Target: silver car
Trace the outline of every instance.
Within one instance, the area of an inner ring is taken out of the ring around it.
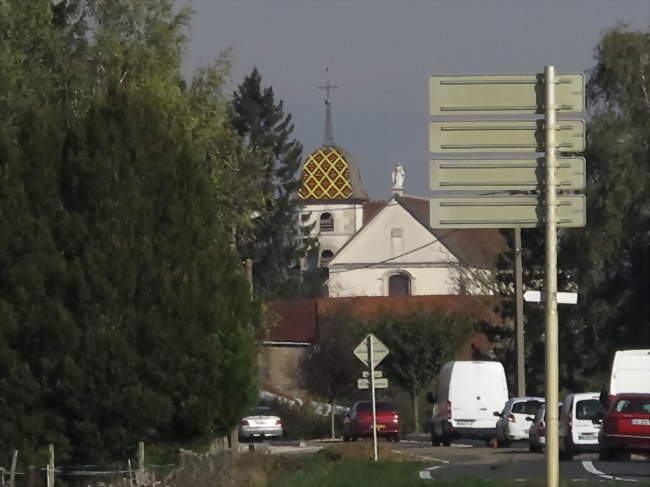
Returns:
[[[240,422],[239,429],[239,439],[272,438],[280,438],[283,433],[283,424],[281,419],[274,413],[272,409],[268,407],[261,406],[256,408],[252,414],[243,418]]]
[[[532,452],[542,452],[545,447],[546,419],[546,409],[545,404],[542,404],[537,411],[533,419],[529,419],[532,423],[529,430],[529,450]],[[559,410],[561,411],[563,403],[559,403]]]

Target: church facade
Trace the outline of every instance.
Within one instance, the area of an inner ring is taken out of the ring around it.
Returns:
[[[334,143],[329,95],[326,99],[325,135],[323,145],[308,155],[303,165],[302,182],[299,194],[302,204],[299,217],[300,225],[311,227],[311,236],[318,242],[317,249],[302,264],[303,271],[312,270],[316,267],[326,270],[327,278],[324,295],[328,297],[490,294],[485,282],[496,265],[498,254],[506,249],[505,239],[495,230],[446,230],[434,229],[429,226],[429,199],[404,194],[405,170],[398,164],[392,174],[392,196],[387,200],[370,200],[363,186],[358,165],[349,153]]]

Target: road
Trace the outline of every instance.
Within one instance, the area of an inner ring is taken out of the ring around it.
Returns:
[[[472,442],[463,442],[453,443],[451,447],[434,447],[423,441],[404,441],[392,447],[397,451],[416,456],[423,460],[430,460],[432,464],[421,471],[421,478],[440,480],[451,480],[470,477],[499,480],[504,479],[519,481],[541,480],[545,477],[546,466],[544,454],[529,453],[527,443],[516,444],[510,448],[488,448],[484,443]],[[630,482],[650,482],[650,460],[634,456],[630,462],[599,462],[596,454],[582,454],[574,457],[573,461],[561,462],[560,467],[561,480],[565,482],[577,482],[589,480],[618,480]]]

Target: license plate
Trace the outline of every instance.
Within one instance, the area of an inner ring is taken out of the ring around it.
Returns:
[[[382,424],[378,424],[377,426],[376,424],[377,429],[384,429],[385,427],[386,426]]]
[[[460,426],[470,426],[472,423],[472,421],[464,420],[459,420],[458,422],[457,420],[457,425]]]
[[[595,434],[593,433],[588,433],[584,434],[579,434],[579,439],[582,440],[594,439],[595,438]]]
[[[631,421],[633,425],[650,425],[650,419],[632,419],[632,421]]]

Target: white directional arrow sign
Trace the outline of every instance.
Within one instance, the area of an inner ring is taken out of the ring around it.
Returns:
[[[546,302],[546,292],[530,290],[524,293],[523,297],[526,302]],[[569,292],[557,292],[557,302],[560,304],[577,304],[578,298],[578,294]]]
[[[378,365],[389,353],[389,349],[375,336],[371,333],[364,338],[354,350],[353,353],[367,366],[369,365],[368,358],[369,353],[368,346],[368,337],[372,341],[373,355],[373,366]]]

